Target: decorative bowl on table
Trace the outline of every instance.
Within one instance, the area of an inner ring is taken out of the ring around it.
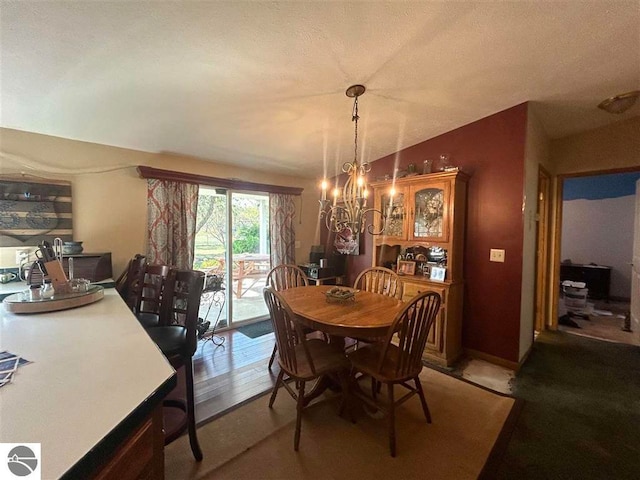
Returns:
[[[326,301],[330,303],[341,303],[354,302],[357,291],[349,288],[339,287],[333,287],[325,292]]]

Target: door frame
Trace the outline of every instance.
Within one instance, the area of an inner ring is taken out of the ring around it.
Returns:
[[[632,331],[636,339],[640,339],[640,179],[636,181],[635,206],[635,213],[634,232],[633,247],[631,269],[632,269],[631,276],[630,309],[628,314],[630,323],[629,327]]]
[[[549,324],[548,317],[549,310],[548,306],[550,278],[550,217],[551,195],[551,174],[541,165],[539,165],[538,174],[536,223],[536,272],[534,312],[534,329],[539,332],[545,330]]]
[[[557,286],[550,289],[552,293],[551,298],[551,315],[548,325],[549,329],[553,330],[557,330],[558,326],[558,311],[560,286],[561,246],[562,219],[563,213],[563,183],[564,179],[570,178],[592,176],[622,173],[627,173],[640,172],[640,167],[628,167],[624,168],[618,168],[571,173],[559,174],[555,177],[554,206],[553,239],[553,246],[551,285]]]

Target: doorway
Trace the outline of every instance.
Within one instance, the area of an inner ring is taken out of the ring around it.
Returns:
[[[636,212],[636,183],[640,177],[640,171],[622,171],[594,172],[587,175],[560,176],[558,204],[561,214],[558,245],[560,287],[557,296],[557,321],[558,329],[572,334],[623,343],[638,344],[638,336],[628,329],[631,292],[632,263]]]
[[[262,297],[262,289],[265,284],[266,276],[270,269],[269,232],[269,199],[268,194],[242,192],[229,189],[201,186],[199,191],[194,262],[194,269],[202,270],[210,277],[215,276],[222,279],[222,290],[215,295],[203,295],[200,316],[214,326],[216,331],[233,328],[267,318],[269,313]]]

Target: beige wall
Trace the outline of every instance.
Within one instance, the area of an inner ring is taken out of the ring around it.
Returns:
[[[551,146],[551,157],[554,174],[570,174],[640,166],[640,116],[603,127],[552,141]]]
[[[297,263],[307,262],[311,244],[318,243],[318,194],[315,180],[301,178],[242,168],[170,154],[154,154],[0,128],[0,173],[5,174],[23,173],[48,178],[72,181],[74,239],[84,242],[85,252],[112,252],[114,275],[118,275],[124,268],[128,259],[137,253],[146,251],[146,181],[138,176],[135,167],[141,165],[224,178],[237,178],[245,181],[305,188],[298,204],[298,223],[296,227],[296,237],[301,246],[296,251]],[[0,266],[13,266],[15,259],[14,249],[1,249]]]
[[[529,351],[532,345],[534,337],[535,310],[536,252],[537,228],[536,224],[538,181],[539,165],[547,166],[549,162],[549,141],[539,120],[533,109],[529,108],[527,112],[527,132],[525,150],[525,164],[523,214],[523,229],[522,274],[521,297],[519,350],[518,361],[522,361]]]

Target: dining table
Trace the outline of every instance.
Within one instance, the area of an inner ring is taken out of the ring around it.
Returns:
[[[335,286],[324,285],[289,288],[279,292],[287,303],[299,322],[306,326],[324,333],[328,335],[330,344],[340,351],[344,351],[346,337],[360,338],[378,338],[386,336],[395,318],[405,307],[406,303],[396,298],[376,293],[356,289],[353,299],[341,301],[333,301],[327,298],[326,292]],[[335,384],[330,378],[322,377],[305,397],[305,404],[322,394],[327,388],[333,388]]]

